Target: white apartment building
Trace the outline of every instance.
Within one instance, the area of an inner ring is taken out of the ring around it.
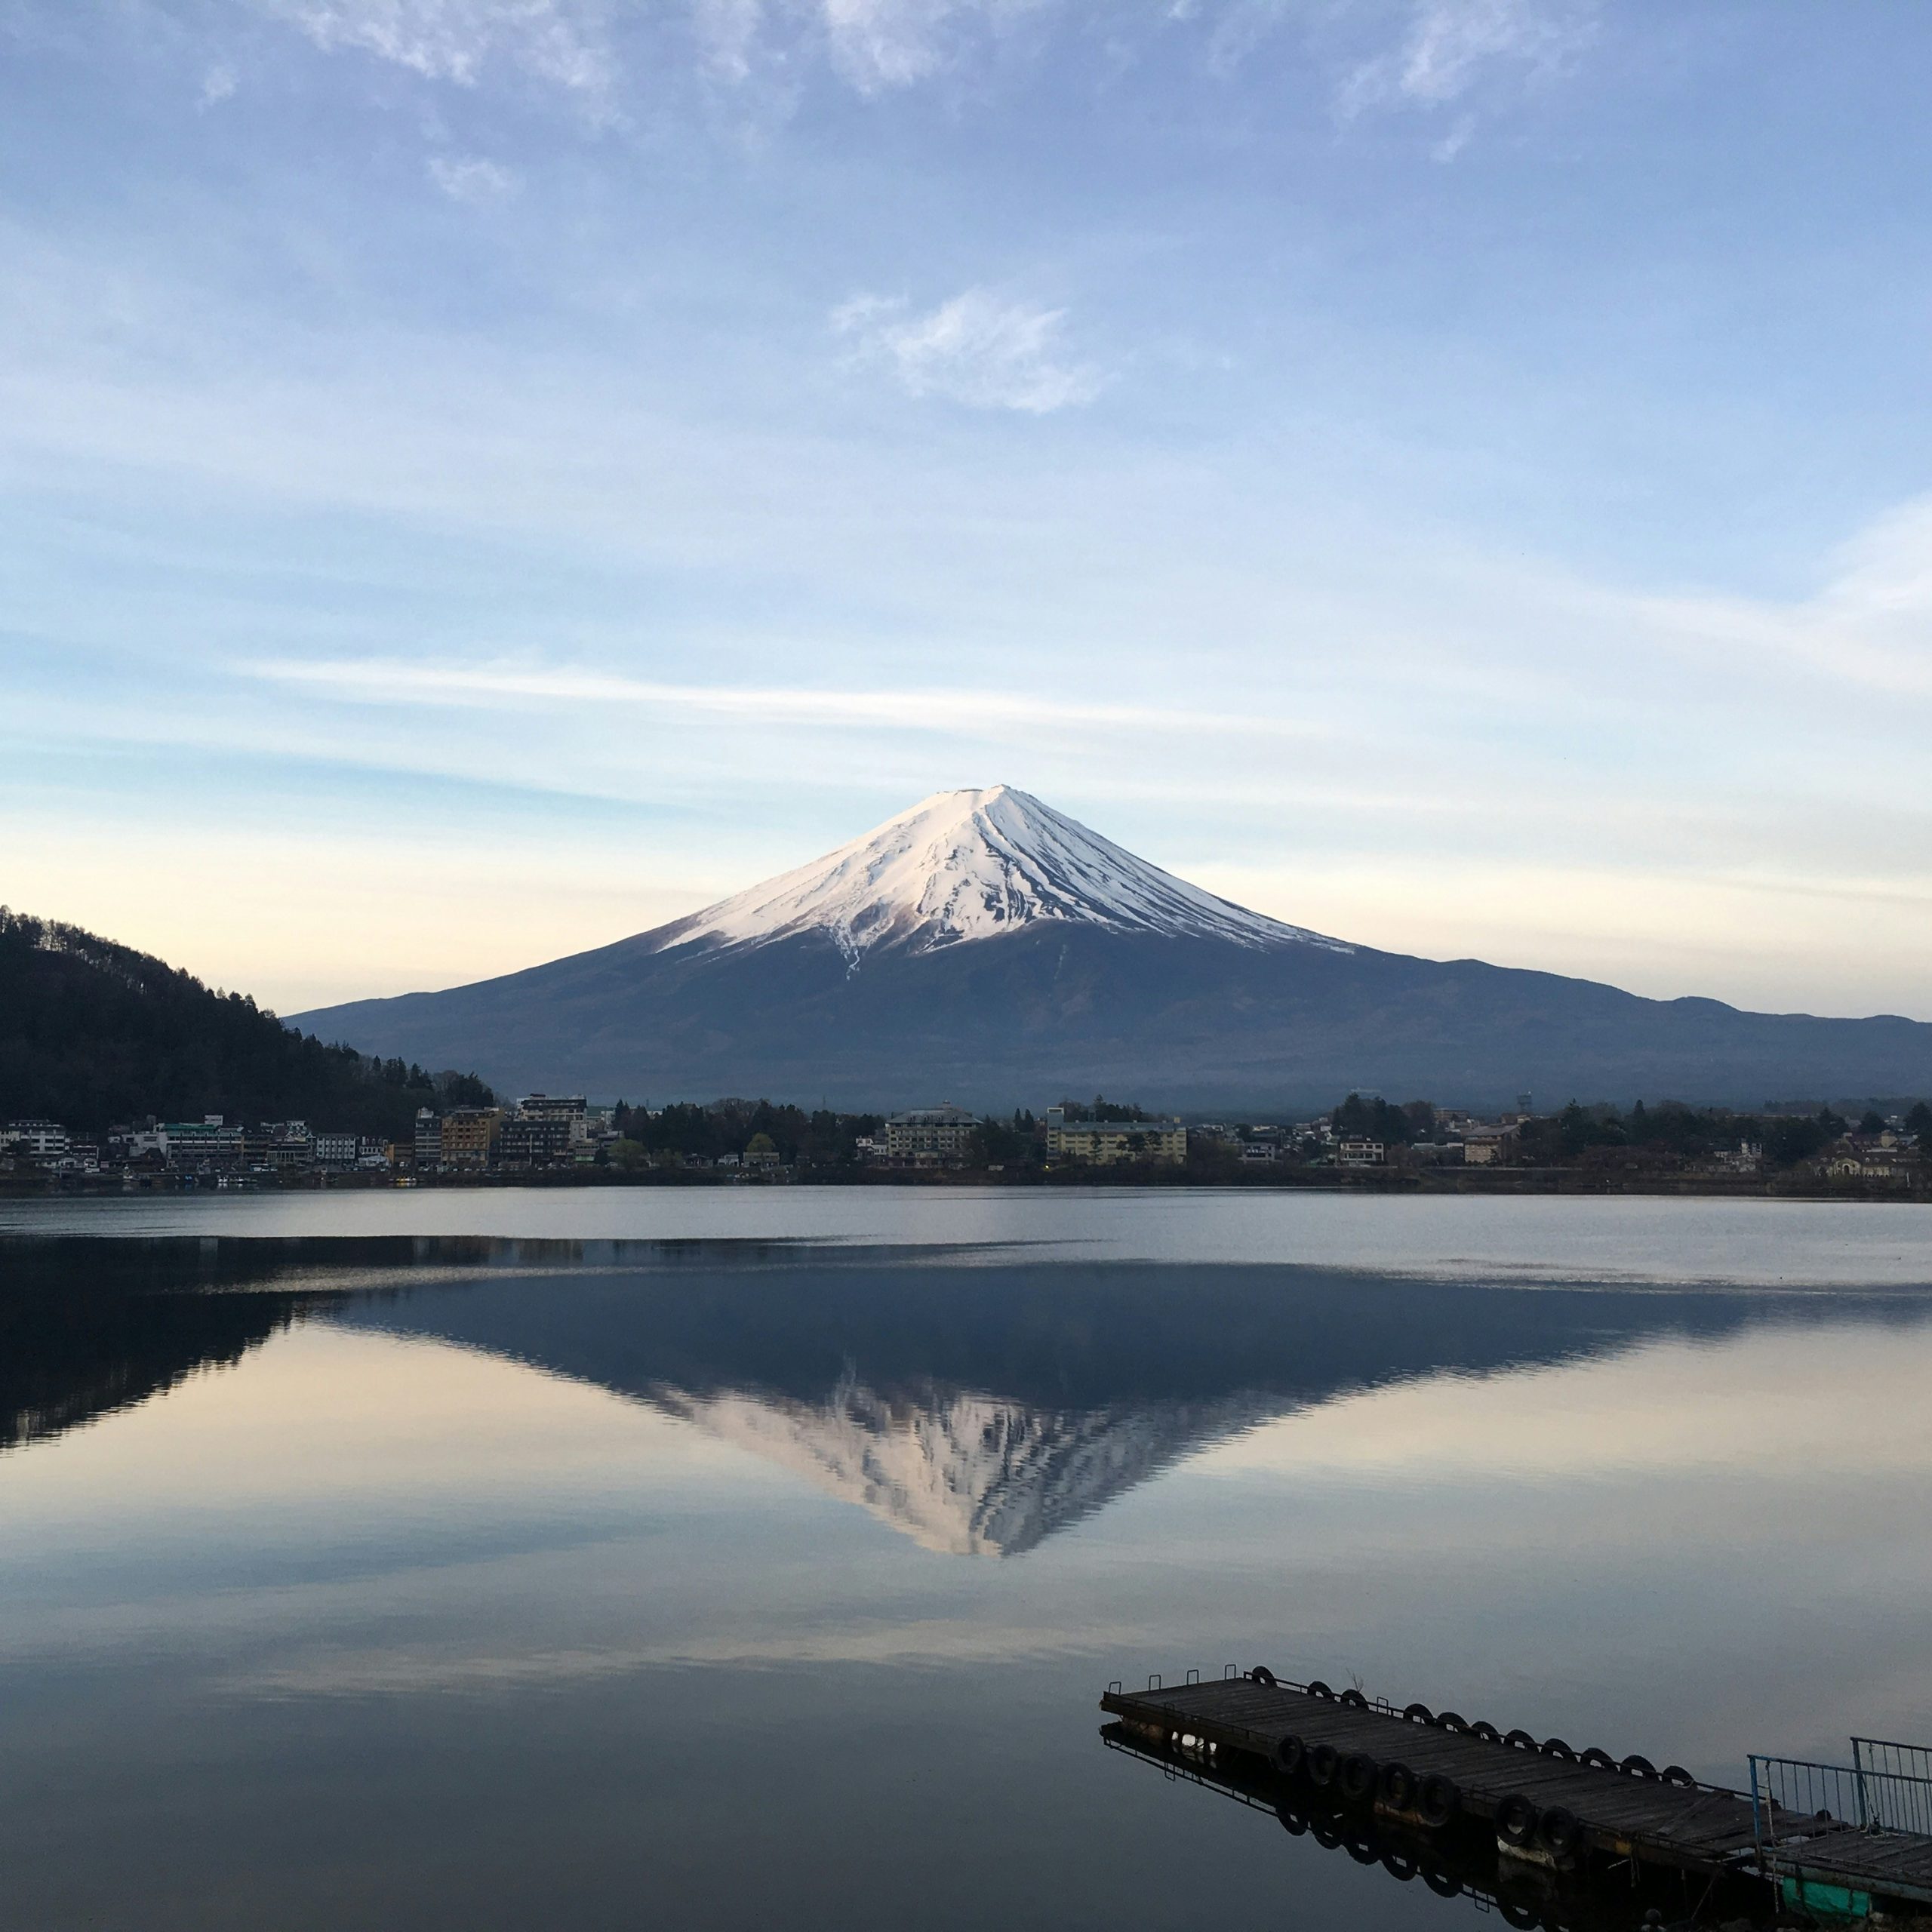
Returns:
[[[527,1096],[517,1103],[517,1115],[524,1120],[559,1121],[567,1128],[568,1141],[574,1145],[589,1138],[588,1109],[585,1096],[552,1097],[539,1094]]]

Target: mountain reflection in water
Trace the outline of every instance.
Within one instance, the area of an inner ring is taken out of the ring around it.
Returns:
[[[964,1251],[859,1249],[777,1243],[573,1243],[390,1237],[355,1239],[63,1241],[7,1244],[7,1292],[0,1295],[0,1447],[60,1432],[239,1356],[289,1323],[315,1318],[472,1348],[635,1398],[799,1474],[939,1552],[1010,1556],[1026,1552],[1193,1452],[1257,1424],[1357,1391],[1432,1374],[1478,1376],[1619,1349],[1663,1334],[1713,1337],[1763,1320],[1842,1318],[1849,1302],[1613,1286],[1534,1287],[1382,1278],[1287,1266],[1065,1263]]]
[[[1472,1281],[1475,1230],[1457,1204],[1363,1203],[1358,1251],[1429,1275],[1171,1260],[1182,1232],[1245,1207],[1180,1198],[1133,1263],[1035,1247],[233,1238],[145,1239],[0,1241],[0,1768],[5,1924],[211,1932],[633,1928],[642,1916],[717,1932],[796,1926],[1185,1929],[1214,1919],[1401,1932],[1473,1917],[1434,1897],[1419,1855],[1309,1814],[1303,1834],[1099,1746],[1094,1700],[1110,1678],[1236,1661],[1426,1694],[1556,1735],[1667,1752],[1702,1777],[1734,1780],[1749,1750],[1826,1751],[1846,1733],[1926,1734],[1932,1512],[1932,1230],[1876,1208],[1834,1220],[1767,1209],[1746,1229],[1729,1279],[1856,1279],[1822,1294],[1577,1284],[1617,1267],[1681,1275],[1716,1235],[1682,1205],[1620,1202],[1615,1243],[1548,1203],[1507,1260],[1566,1285]],[[1303,1204],[1284,1201],[1243,1237],[1265,1260],[1307,1247]],[[414,1212],[560,1213],[505,1193],[403,1201]],[[292,1201],[171,1207],[266,1230]],[[1095,1203],[1046,1203],[1029,1226],[1079,1235]],[[609,1192],[629,1213],[690,1214],[687,1197]],[[1491,1895],[1521,1912],[1550,1906],[1498,1869]],[[1812,1230],[1785,1272],[1766,1259],[1774,1230]]]

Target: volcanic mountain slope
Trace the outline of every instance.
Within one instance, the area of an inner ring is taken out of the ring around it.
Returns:
[[[1003,787],[937,794],[830,854],[644,937],[662,949],[693,943],[743,947],[806,934],[826,936],[855,971],[869,952],[926,954],[946,946],[1010,934],[1041,922],[1094,927],[1111,932],[1217,940],[1255,949],[1305,943],[1346,952],[1347,947],[1222,900],[1146,863],[1024,792]]]
[[[612,945],[472,986],[340,1006],[297,1017],[303,1029],[433,1065],[476,1065],[497,1086],[670,1100],[745,1092],[857,1107],[947,1098],[995,1109],[1105,1090],[1177,1108],[1276,1110],[1329,1104],[1353,1088],[1480,1106],[1530,1091],[1548,1099],[1660,1097],[1756,1106],[1774,1097],[1921,1091],[1932,1088],[1932,1026],[1894,1017],[1851,1020],[1749,1014],[1707,999],[1647,1000],[1594,983],[1464,961],[1439,962],[1348,945],[1232,905],[1142,860],[1025,793],[1007,787],[938,794],[824,858],[672,923]]]

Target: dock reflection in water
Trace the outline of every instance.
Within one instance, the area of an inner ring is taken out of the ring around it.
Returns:
[[[1106,1748],[1158,1768],[1168,1777],[1235,1800],[1277,1824],[1285,1834],[1364,1867],[1378,1867],[1392,1881],[1496,1914],[1508,1925],[1549,1932],[1647,1932],[1647,1928],[1734,1924],[1770,1927],[1779,1915],[1766,1885],[1746,1877],[1709,1877],[1623,1862],[1616,1867],[1505,1854],[1488,1823],[1465,1817],[1434,1832],[1364,1805],[1352,1805],[1316,1788],[1305,1778],[1282,1776],[1254,1755],[1183,1741],[1154,1740],[1133,1724],[1115,1721],[1101,1728]]]

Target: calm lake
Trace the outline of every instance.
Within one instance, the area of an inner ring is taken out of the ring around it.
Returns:
[[[1932,1739],[1932,1215],[1878,1205],[746,1188],[410,1193],[0,1204],[0,1922],[42,1928],[1137,1926],[1457,1927],[1475,1912],[1104,1743],[1097,1700],[1109,1681],[1257,1663],[1742,1780],[1749,1751],[1839,1755],[1847,1733]]]

